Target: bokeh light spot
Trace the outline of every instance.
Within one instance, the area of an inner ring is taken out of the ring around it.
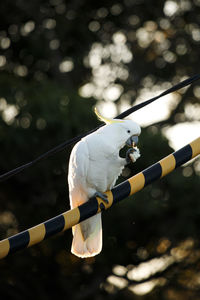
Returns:
[[[61,72],[63,73],[72,71],[74,67],[74,64],[72,60],[70,59],[65,59],[64,61],[60,63],[59,68],[60,72]]]

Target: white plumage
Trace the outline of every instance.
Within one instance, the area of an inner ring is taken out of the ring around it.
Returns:
[[[85,202],[97,192],[103,193],[113,187],[118,177],[121,173],[123,168],[127,164],[126,159],[119,156],[119,150],[124,147],[127,140],[131,138],[131,136],[138,136],[141,131],[139,125],[132,121],[128,120],[111,120],[98,116],[107,123],[111,123],[102,127],[93,133],[84,138],[75,145],[71,153],[70,159],[68,176],[70,203],[72,209]],[[94,256],[100,252],[102,248],[102,233],[101,214],[98,214],[74,226],[72,229],[73,235],[72,247],[71,249],[72,253],[82,258]],[[138,153],[135,154],[138,158]]]

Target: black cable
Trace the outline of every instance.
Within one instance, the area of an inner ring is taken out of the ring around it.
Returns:
[[[86,133],[66,141],[53,148],[31,161],[12,170],[0,175],[0,182],[2,182],[8,179],[22,171],[32,166],[43,159],[47,158],[61,151],[67,147],[77,142],[82,138],[100,128],[101,126],[98,127]],[[122,119],[126,117],[132,113],[136,111],[166,95],[178,90],[191,84],[200,79],[200,74],[191,77],[175,85],[163,92],[159,95],[143,102],[134,106],[122,113],[115,118],[119,119]]]
[[[191,84],[200,79],[200,74],[198,74],[185,80],[175,85],[163,92],[159,95],[143,102],[139,104],[134,106],[122,113],[119,116],[115,117],[121,119],[126,117],[130,114],[136,111],[153,102],[166,95],[178,90]]]

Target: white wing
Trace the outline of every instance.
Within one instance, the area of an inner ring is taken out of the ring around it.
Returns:
[[[94,194],[94,191],[87,182],[87,176],[90,162],[87,144],[83,140],[82,142],[77,143],[73,149],[70,158],[68,177],[69,187],[70,204],[71,208],[77,207],[79,205],[87,201],[89,197]],[[89,257],[96,255],[101,251],[102,247],[102,234],[101,213],[88,219],[73,227],[72,230],[74,236],[73,238],[71,251],[74,254],[82,258]]]
[[[86,179],[89,165],[88,156],[88,152],[87,145],[83,142],[81,141],[75,145],[71,153],[69,165],[68,176],[69,189],[70,203],[71,208],[77,207],[79,205],[87,201],[88,200]]]

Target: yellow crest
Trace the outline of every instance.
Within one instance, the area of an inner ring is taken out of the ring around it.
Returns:
[[[106,118],[101,115],[100,114],[95,106],[94,110],[95,114],[96,114],[100,121],[102,121],[107,124],[120,123],[124,122],[123,120],[119,120],[115,119]]]

